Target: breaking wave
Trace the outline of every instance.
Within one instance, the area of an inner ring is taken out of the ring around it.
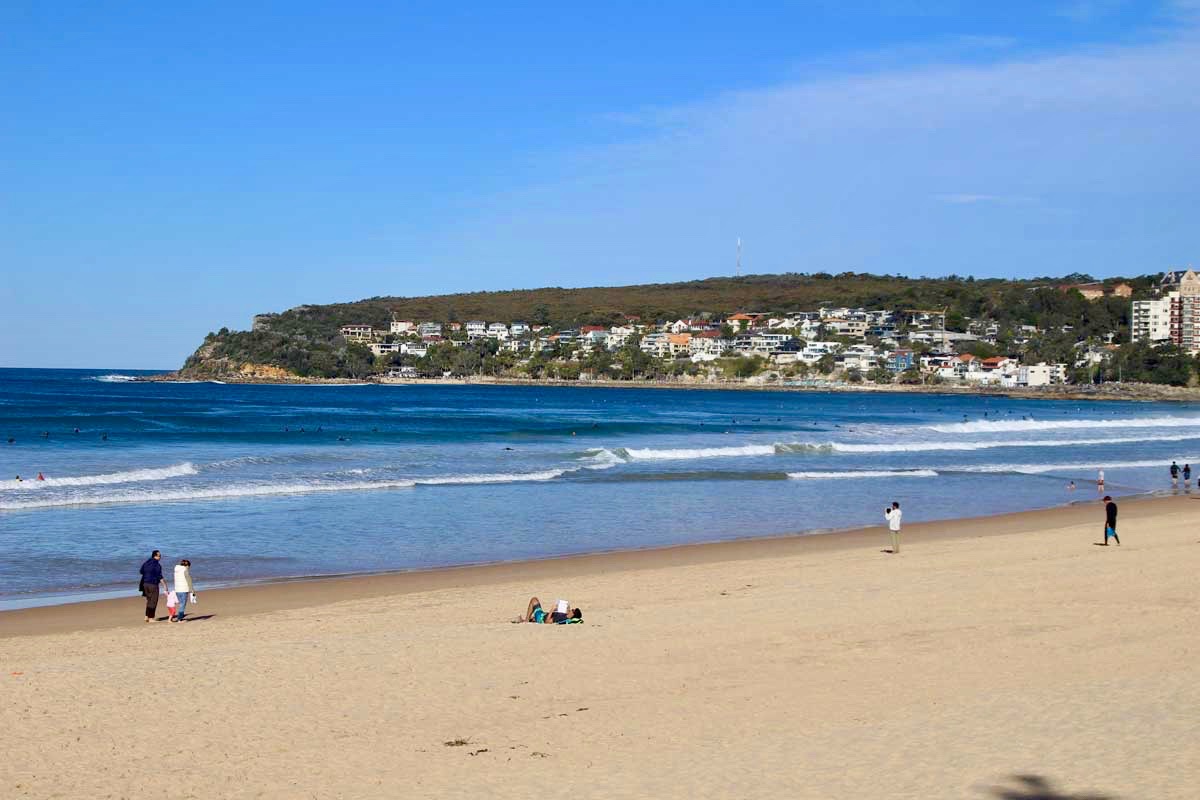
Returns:
[[[59,486],[82,486],[103,485],[164,480],[176,477],[194,475],[199,472],[191,462],[160,468],[152,468],[124,471],[106,474],[62,477],[48,477],[41,481],[28,480],[14,487],[20,489],[35,489]]]
[[[115,373],[96,376],[91,376],[87,379],[99,382],[110,383],[114,383],[133,382],[139,379],[135,376]]]
[[[243,498],[250,497],[412,488],[421,485],[486,484],[552,480],[573,470],[562,469],[528,473],[502,473],[370,481],[289,482],[257,484],[228,484],[220,486],[140,490],[130,489],[83,495],[47,496],[0,501],[0,511],[72,506]]]
[[[999,441],[968,441],[868,443],[829,442],[825,443],[783,442],[725,447],[664,449],[644,448],[629,448],[601,449],[588,451],[587,460],[606,462],[612,465],[634,461],[662,461],[716,458],[759,457],[775,455],[893,453],[950,451],[971,451],[1001,448],[1043,447],[1061,447],[1177,441],[1200,439],[1200,433],[1163,436],[1141,436],[1075,439],[1009,440]]]

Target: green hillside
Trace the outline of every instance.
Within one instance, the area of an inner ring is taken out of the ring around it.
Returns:
[[[184,366],[184,374],[210,376],[232,372],[242,364],[268,365],[302,376],[361,377],[379,368],[365,347],[346,343],[337,332],[345,324],[365,324],[386,330],[393,317],[404,320],[449,322],[474,320],[541,323],[563,328],[589,324],[611,325],[634,315],[645,322],[710,315],[719,318],[737,312],[785,313],[832,305],[895,310],[948,308],[947,328],[961,330],[968,318],[989,320],[1007,328],[1032,324],[1045,329],[1074,328],[1069,345],[1078,339],[1112,333],[1127,337],[1129,300],[1109,297],[1091,303],[1076,292],[1061,292],[1058,286],[1090,280],[1086,274],[1018,281],[951,276],[936,279],[849,273],[836,275],[789,273],[706,279],[679,283],[567,289],[559,287],[418,297],[376,297],[349,303],[303,306],[255,318],[254,330],[212,332]],[[1123,279],[1135,289],[1135,297],[1149,294],[1154,278]]]

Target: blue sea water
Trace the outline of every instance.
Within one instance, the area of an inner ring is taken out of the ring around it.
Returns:
[[[1087,403],[967,396],[485,386],[270,386],[134,382],[137,372],[0,369],[0,608],[131,592],[140,562],[157,547],[168,564],[187,556],[199,587],[299,576],[433,567],[881,524],[883,505],[899,499],[908,521],[964,517],[1095,500],[1097,469],[1106,470],[1107,492],[1117,495],[1169,489],[1168,463],[1200,462],[1200,407],[1193,404]]]

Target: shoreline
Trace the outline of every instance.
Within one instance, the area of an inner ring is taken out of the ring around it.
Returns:
[[[322,606],[345,601],[374,599],[441,590],[485,587],[514,582],[528,583],[533,594],[538,581],[575,579],[610,573],[717,564],[846,551],[887,546],[887,530],[882,525],[781,534],[643,548],[600,551],[524,560],[500,561],[420,569],[271,578],[252,583],[201,590],[192,616],[234,617]],[[131,591],[127,597],[106,597],[0,610],[0,638],[116,628],[140,621],[141,596]],[[1054,507],[908,524],[904,528],[907,542],[950,542],[1082,524],[1099,519],[1099,496],[1095,501],[1081,500]],[[1122,522],[1160,512],[1190,509],[1190,501],[1200,497],[1140,494],[1121,497]],[[161,618],[165,613],[164,601],[160,601]]]
[[[1011,388],[958,385],[858,384],[840,381],[815,382],[809,385],[772,382],[753,382],[748,380],[708,381],[658,380],[650,381],[528,379],[485,377],[463,378],[390,378],[374,376],[365,379],[260,377],[237,374],[208,377],[182,377],[176,371],[160,375],[140,376],[130,382],[195,383],[212,383],[222,385],[335,386],[513,386],[632,389],[666,389],[828,393],[890,394],[896,393],[1084,401],[1200,402],[1200,387],[1177,387],[1164,384],[1110,383],[1089,385],[1063,384],[1040,387],[1015,387]]]

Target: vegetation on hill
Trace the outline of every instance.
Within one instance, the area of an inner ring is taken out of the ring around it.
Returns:
[[[1076,291],[1061,291],[1060,286],[1092,280],[1080,274],[1020,281],[952,276],[933,279],[851,273],[835,275],[790,273],[618,287],[550,288],[418,297],[376,297],[352,303],[301,306],[284,312],[256,316],[253,330],[212,332],[183,366],[184,375],[210,377],[232,373],[245,364],[279,367],[299,376],[362,378],[380,369],[413,361],[405,356],[374,359],[366,346],[346,342],[338,333],[342,325],[363,324],[386,331],[391,320],[458,322],[474,320],[547,324],[557,328],[619,324],[634,316],[647,323],[684,318],[721,318],[737,312],[783,313],[814,310],[825,305],[894,310],[946,310],[946,329],[964,331],[970,319],[996,324],[1002,331],[995,346],[976,343],[966,348],[982,356],[1015,352],[1016,343],[1031,361],[1072,362],[1077,341],[1128,340],[1129,298],[1110,297],[1089,301]],[[1142,376],[1159,382],[1187,383],[1195,372],[1193,359],[1176,351],[1128,348],[1123,355],[1087,376],[1092,379]],[[586,368],[621,376],[679,374],[688,365],[652,364],[644,354],[627,351],[594,355],[594,364],[551,365],[553,353],[533,358],[525,371],[534,376],[569,377]],[[510,369],[518,359],[480,343],[467,348],[433,348],[423,366],[429,371],[469,374]],[[1148,296],[1155,279],[1142,277],[1123,280],[1134,288],[1134,297]],[[740,375],[754,368],[743,362],[729,369]],[[1022,326],[1034,326],[1040,332],[1031,336]]]

